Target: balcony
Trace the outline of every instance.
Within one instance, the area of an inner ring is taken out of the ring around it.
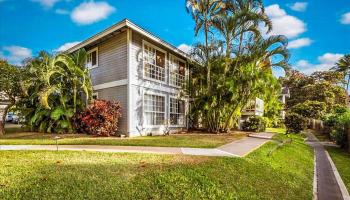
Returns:
[[[262,116],[264,112],[264,101],[262,99],[256,98],[254,99],[256,100],[251,100],[244,109],[242,109],[241,115],[244,116]]]

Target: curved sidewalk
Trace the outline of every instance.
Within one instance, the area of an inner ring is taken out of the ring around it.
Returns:
[[[110,152],[118,152],[141,153],[171,154],[179,154],[201,156],[210,156],[233,157],[243,157],[264,144],[269,141],[269,139],[249,137],[245,137],[245,138],[238,140],[232,142],[217,148],[192,148],[170,147],[156,147],[134,146],[119,146],[97,145],[58,145],[58,150],[85,151]],[[0,145],[0,150],[48,150],[53,151],[57,150],[56,145]]]

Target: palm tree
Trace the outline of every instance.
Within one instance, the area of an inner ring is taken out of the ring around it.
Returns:
[[[346,89],[348,92],[350,80],[350,54],[346,54],[348,55],[345,55],[337,62],[335,67],[333,67],[333,69],[339,72],[345,73],[344,74],[344,76],[348,76],[348,78],[346,86]]]
[[[85,50],[80,50],[75,53],[67,55],[66,54],[50,55],[44,52],[41,52],[38,57],[33,59],[28,63],[27,67],[29,74],[27,90],[28,98],[26,98],[18,105],[26,111],[26,119],[33,129],[37,129],[42,132],[73,132],[72,122],[72,118],[75,113],[84,109],[85,106],[91,98],[92,88],[89,72],[85,65],[86,54]]]
[[[234,15],[238,15],[240,18],[240,27],[239,25],[240,31],[239,30],[238,48],[236,54],[237,58],[242,54],[245,35],[246,33],[251,32],[256,35],[254,37],[259,37],[260,31],[258,25],[264,25],[267,29],[267,33],[272,30],[272,23],[268,16],[264,13],[264,7],[261,0],[228,0],[227,4],[227,8],[228,12],[230,12]]]
[[[208,39],[208,35],[212,26],[212,21],[215,16],[224,11],[225,7],[225,5],[224,1],[220,0],[187,0],[185,1],[186,5],[186,9],[188,13],[191,13],[193,20],[194,18],[195,24],[195,36],[197,36],[200,30],[203,30],[205,39],[205,45],[207,49],[209,45]],[[210,68],[209,61],[206,61],[206,67],[208,68],[207,73],[207,83],[209,89],[210,81],[210,72],[211,72]],[[206,52],[207,55],[210,52]],[[208,55],[205,57],[209,57]]]

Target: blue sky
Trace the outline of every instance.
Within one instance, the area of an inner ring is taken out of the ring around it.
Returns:
[[[0,57],[4,58],[15,64],[20,63],[23,58],[35,55],[41,50],[52,51],[65,49],[75,43],[83,40],[121,20],[127,18],[176,46],[180,46],[185,50],[198,40],[193,33],[194,24],[189,14],[186,13],[184,0],[112,0],[97,0],[93,1],[71,0],[0,0]],[[274,33],[288,36],[290,43],[289,47],[292,55],[290,61],[293,67],[306,73],[310,73],[316,70],[326,70],[333,66],[334,62],[344,54],[350,53],[350,0],[337,0],[332,2],[321,0],[296,1],[290,0],[267,0],[263,2],[267,13],[271,18],[274,24]]]

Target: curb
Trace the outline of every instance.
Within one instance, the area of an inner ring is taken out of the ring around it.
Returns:
[[[332,169],[333,172],[337,181],[339,187],[341,191],[343,199],[346,200],[350,200],[350,197],[349,192],[348,192],[346,187],[336,167],[327,150],[325,150],[327,157],[331,165]]]

